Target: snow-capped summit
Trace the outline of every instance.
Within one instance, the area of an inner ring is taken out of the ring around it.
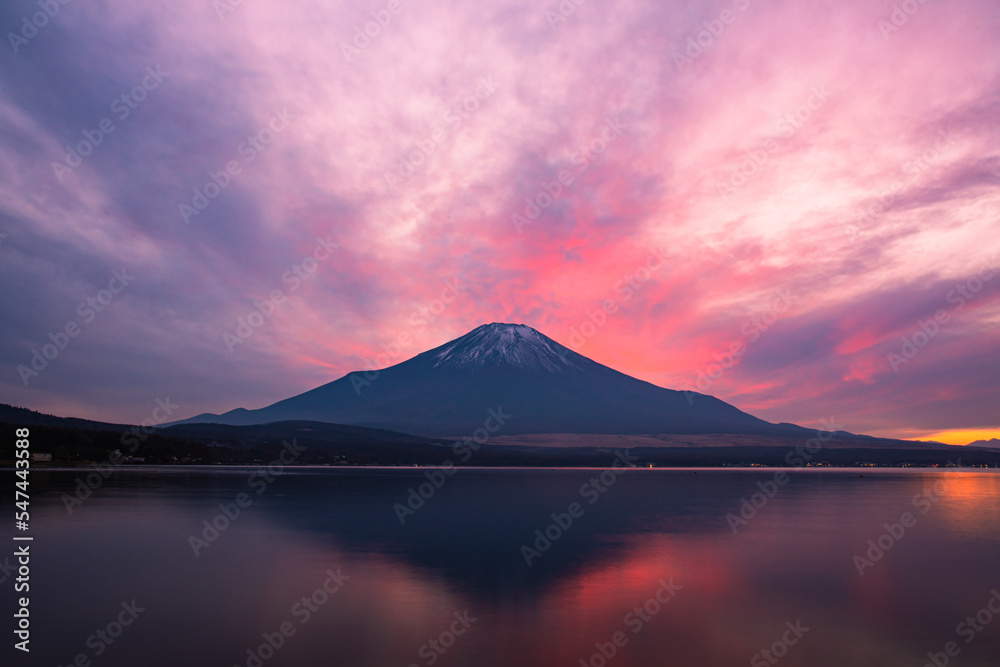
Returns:
[[[507,365],[528,370],[564,371],[568,367],[580,367],[576,358],[584,359],[579,355],[550,339],[531,327],[523,324],[491,323],[479,327],[465,335],[441,347],[431,351],[435,360],[434,367],[450,366],[456,368],[474,369],[489,366]]]

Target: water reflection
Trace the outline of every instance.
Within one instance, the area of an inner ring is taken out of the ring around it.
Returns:
[[[54,491],[38,501],[33,598],[39,664],[70,664],[79,653],[102,665],[322,665],[595,665],[746,665],[776,647],[782,665],[920,665],[949,640],[961,641],[961,665],[994,665],[1000,644],[1000,619],[967,644],[955,635],[956,624],[983,607],[1000,580],[1000,491],[995,473],[797,471],[734,535],[726,518],[773,476],[773,471],[634,471],[623,476],[591,505],[580,492],[595,471],[461,471],[401,525],[393,506],[424,480],[421,470],[308,470],[282,476],[195,556],[190,541],[247,487],[245,472],[212,471],[159,474],[119,472],[69,517],[58,495],[73,486],[73,475],[51,473],[43,484]],[[146,610],[99,657],[87,640],[133,598]],[[576,501],[583,511],[528,567],[521,550]],[[854,560],[908,511],[916,520],[862,576]],[[649,604],[670,583],[677,588],[670,602]],[[339,570],[345,581],[334,594],[323,586]],[[918,499],[937,496],[925,513]]]

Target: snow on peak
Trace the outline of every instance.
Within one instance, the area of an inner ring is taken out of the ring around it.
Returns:
[[[533,328],[522,324],[493,323],[481,326],[442,347],[435,355],[434,367],[445,366],[464,368],[507,365],[530,370],[545,370],[554,372],[578,366],[574,358],[578,355],[548,338]]]

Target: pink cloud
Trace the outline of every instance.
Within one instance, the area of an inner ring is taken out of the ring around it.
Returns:
[[[998,293],[985,291],[911,366],[929,384],[913,389],[884,363],[887,350],[984,257],[997,251],[998,16],[989,2],[929,3],[885,40],[877,25],[893,11],[888,3],[586,3],[554,28],[545,20],[546,3],[409,3],[348,62],[340,48],[380,5],[310,2],[295,8],[247,2],[220,20],[208,2],[180,2],[163,9],[125,0],[61,16],[66,45],[40,41],[24,61],[38,76],[2,75],[0,85],[20,94],[0,107],[0,130],[29,142],[2,149],[11,177],[0,189],[0,209],[8,228],[25,229],[17,266],[52,266],[60,256],[45,245],[58,238],[94,269],[60,276],[38,268],[39,299],[66,303],[11,336],[8,363],[15,366],[38,337],[70,316],[75,297],[107,266],[128,258],[143,267],[145,280],[115,317],[126,356],[158,361],[167,385],[204,385],[188,399],[192,412],[258,406],[365,366],[403,330],[414,336],[397,361],[493,320],[525,321],[564,343],[609,298],[619,307],[579,350],[636,377],[679,389],[712,364],[781,290],[792,290],[798,302],[714,383],[711,392],[775,421],[810,421],[835,411],[853,429],[902,433],[912,420],[949,421],[950,402],[984,390],[984,383],[955,376],[996,333]],[[63,186],[53,185],[47,166],[143,67],[158,62],[172,73],[168,83]],[[344,247],[236,355],[230,355],[221,338],[320,237],[330,234]],[[36,407],[75,405],[92,416],[135,419],[158,389],[153,379],[136,400],[78,398],[92,372],[79,356],[71,357],[28,394]],[[183,224],[176,207],[235,155],[242,141],[286,105],[297,117],[191,225]],[[735,18],[681,71],[674,56],[728,8]],[[410,323],[457,276],[469,289],[424,327]],[[566,170],[575,176],[520,232],[512,221]],[[625,299],[620,281],[638,271],[654,248],[669,259]],[[118,347],[93,340],[91,353],[107,355],[106,367],[128,373]],[[59,68],[71,62],[90,92],[63,87]],[[3,400],[17,402],[26,389],[11,374],[0,387]],[[858,214],[888,193],[893,199],[861,230]],[[385,179],[415,155],[420,161],[394,190]],[[615,117],[625,127],[610,141],[605,129]],[[67,112],[56,102],[73,98],[84,111]],[[985,412],[967,410],[968,423],[989,421]],[[941,151],[934,148],[943,130],[953,138]],[[498,84],[484,96],[483,80]]]

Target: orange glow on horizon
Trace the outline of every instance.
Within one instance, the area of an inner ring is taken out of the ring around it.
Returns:
[[[959,429],[942,431],[921,436],[919,439],[924,440],[931,440],[952,445],[966,445],[979,440],[989,440],[993,438],[1000,438],[1000,428],[995,428],[991,429]]]

